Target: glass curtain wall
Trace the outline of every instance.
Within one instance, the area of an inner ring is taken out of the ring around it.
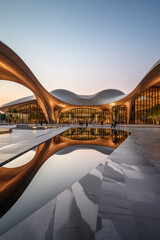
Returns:
[[[42,120],[44,123],[45,121],[45,117],[42,110],[36,102],[35,103],[29,104],[23,105],[25,106],[17,107],[16,109],[16,106],[10,109],[6,114],[6,118],[8,118],[11,122],[22,123],[38,123]]]
[[[85,108],[75,108],[77,109],[72,109],[68,111],[64,112],[61,113],[60,118],[60,123],[77,123],[81,122],[85,123],[87,121],[90,123],[97,124],[101,124],[102,122],[106,124],[111,124],[112,120],[112,114],[108,109],[100,110]],[[127,110],[125,106],[118,106],[119,112],[118,114],[119,116],[119,123],[126,124],[127,122]]]
[[[59,119],[60,123],[84,123],[87,121],[92,124],[101,124],[102,122],[105,124],[111,124],[112,120],[112,113],[107,109],[101,110],[86,108],[76,108],[68,111],[62,112]],[[6,114],[7,119],[11,121],[11,122],[20,123],[38,123],[42,120],[44,122],[46,121],[42,110],[36,102],[35,103],[27,104],[16,108],[13,106]],[[127,123],[127,110],[125,106],[119,106],[118,109],[119,109],[118,114],[119,123],[123,124]]]
[[[81,122],[85,123],[87,121],[90,123],[101,124],[102,122],[107,124],[111,124],[112,120],[112,113],[107,109],[106,109],[102,111],[94,109],[81,108],[78,108],[74,109],[61,113],[60,118],[60,122],[63,123],[77,123]],[[119,111],[118,115],[119,120],[119,124],[120,123],[124,124],[127,123],[127,110],[125,106],[120,106],[118,107]]]
[[[124,124],[128,123],[127,122],[127,108],[124,106],[119,106],[118,109],[118,113],[119,123]]]
[[[151,87],[145,91],[142,92],[135,100],[133,105],[132,106],[130,119],[130,123],[141,124],[153,124],[153,120],[149,118],[149,114],[152,113],[153,109],[154,106],[160,104],[160,87],[158,86],[155,86]]]
[[[112,119],[111,113],[107,109],[102,111],[100,110],[85,108],[75,108],[77,109],[72,109],[68,111],[64,112],[61,113],[60,118],[60,123],[77,123],[81,122],[85,123],[87,121],[90,123],[100,124],[101,122],[106,123],[111,123],[111,119]]]

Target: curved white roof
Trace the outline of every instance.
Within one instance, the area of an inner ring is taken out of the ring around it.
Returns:
[[[36,99],[34,95],[30,96],[22,98],[21,98],[17,100],[12,101],[1,106],[1,109],[3,107],[7,107],[13,105],[14,105],[25,102],[29,101],[34,100]]]
[[[70,91],[63,89],[57,89],[50,92],[50,93],[55,97],[66,103],[74,105],[81,105],[79,106],[86,105],[92,105],[90,106],[96,105],[100,105],[110,103],[114,101],[116,101],[126,96],[124,93],[119,90],[113,89],[108,89],[104,90],[92,95],[78,95]]]
[[[53,96],[62,101],[69,104],[74,105],[80,105],[78,106],[86,105],[90,106],[99,105],[110,103],[122,99],[120,98],[124,98],[126,96],[122,91],[115,89],[108,89],[104,90],[92,95],[81,95],[75,94],[75,93],[68,90],[62,89],[57,89],[50,92]],[[35,100],[35,96],[33,95],[31,96],[25,97],[8,103],[1,106],[2,107],[7,107],[9,106],[27,102],[30,101]]]

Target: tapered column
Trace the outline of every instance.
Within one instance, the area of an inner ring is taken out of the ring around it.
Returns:
[[[128,102],[124,104],[126,106],[127,110],[127,124],[131,123],[130,122],[130,118],[131,112],[132,103],[131,100],[129,101]]]

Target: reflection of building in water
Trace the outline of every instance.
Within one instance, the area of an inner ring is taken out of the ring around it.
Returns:
[[[115,132],[108,129],[96,129],[74,128],[68,130],[62,134],[55,137],[51,139],[37,147],[35,154],[32,160],[21,166],[15,167],[14,168],[0,167],[0,191],[1,195],[0,202],[0,216],[2,216],[16,201],[21,195],[35,175],[39,169],[47,159],[51,156],[56,152],[64,148],[71,146],[76,146],[83,145],[92,146],[92,149],[97,146],[106,146],[106,154],[111,152],[115,148],[130,134],[124,131],[119,131]]]
[[[61,136],[72,139],[77,140],[87,140],[100,139],[107,140],[112,139],[112,142],[115,143],[115,147],[125,140],[129,135],[129,132],[120,130],[116,130],[116,129],[113,130],[101,128],[72,128],[60,134]]]

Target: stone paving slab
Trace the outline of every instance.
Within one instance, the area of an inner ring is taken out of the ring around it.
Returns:
[[[127,130],[133,133],[108,157],[104,169],[99,208],[99,212],[105,224],[104,229],[106,229],[105,234],[109,234],[107,231],[111,222],[117,230],[118,237],[113,239],[118,239],[125,240],[123,239],[144,240],[159,240],[160,238],[160,173],[158,161],[160,162],[160,128],[152,129],[154,128],[141,128],[121,127],[122,130]],[[123,228],[117,228],[117,224],[123,224]],[[128,223],[131,224],[128,230]]]

